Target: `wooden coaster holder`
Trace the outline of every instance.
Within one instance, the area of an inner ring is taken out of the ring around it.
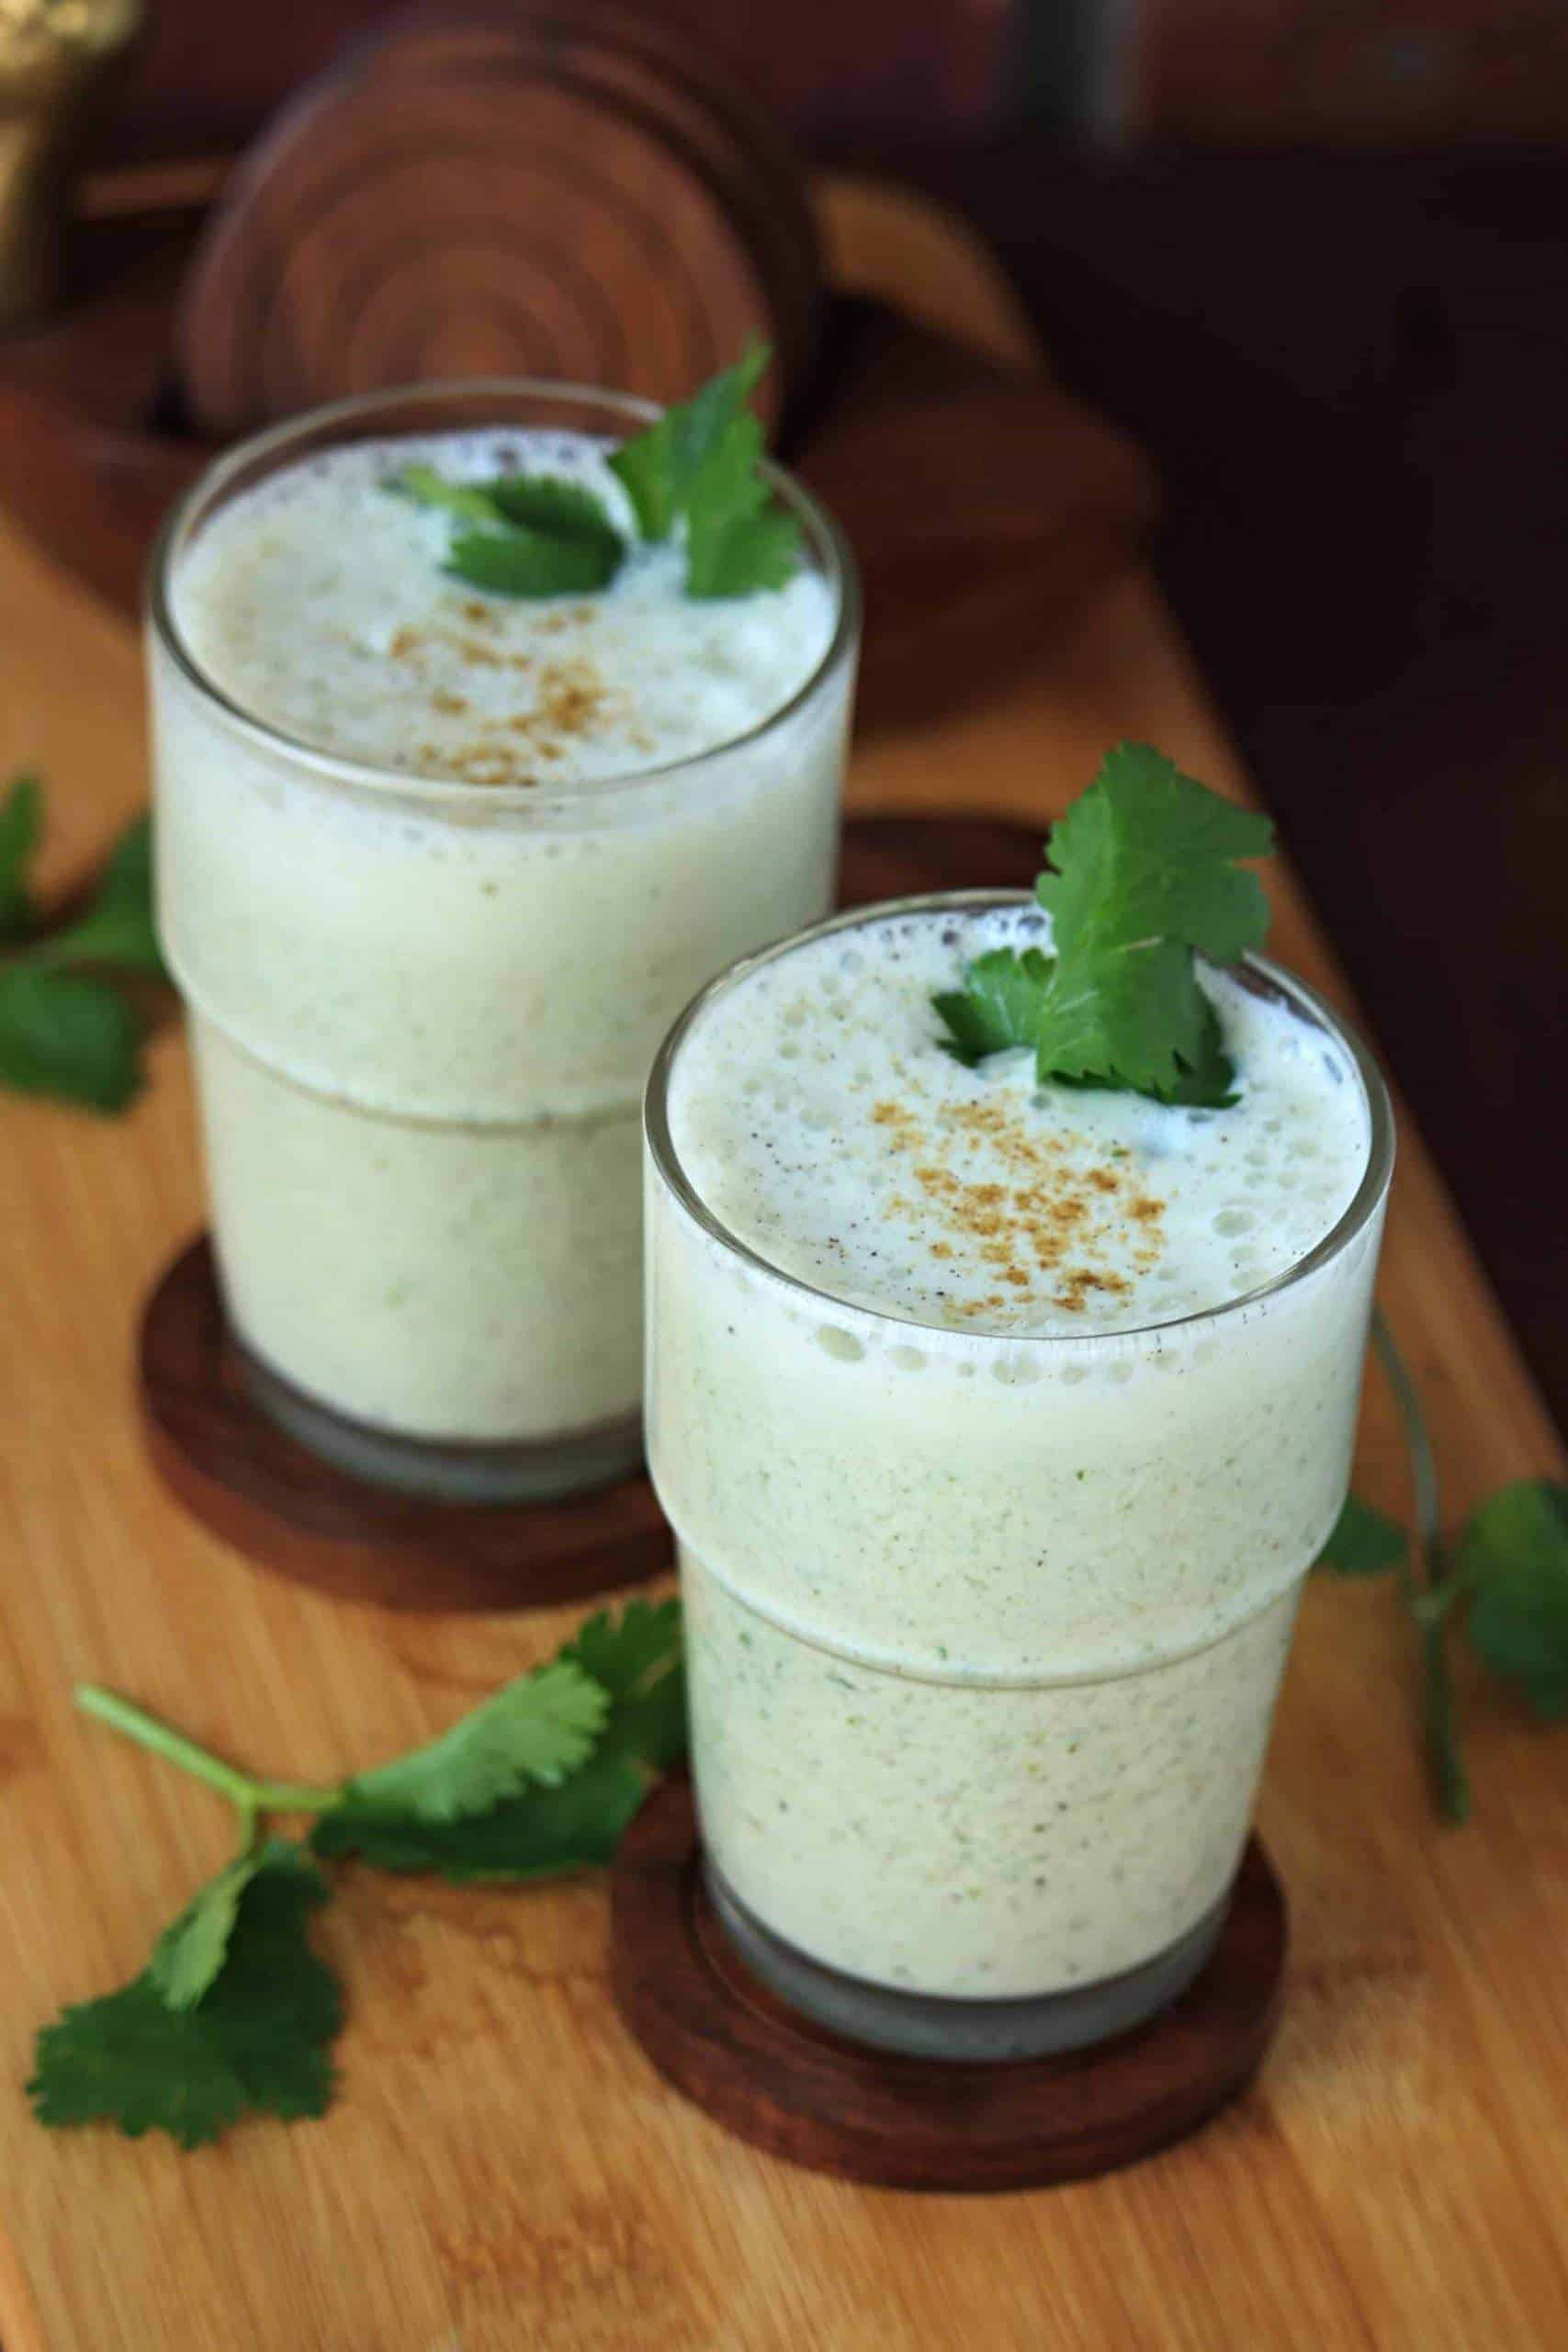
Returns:
[[[1092,2049],[1057,2057],[988,2064],[902,2058],[867,2050],[820,2029],[784,2005],[748,1970],[728,1944],[703,1886],[691,1784],[682,1779],[660,1788],[625,1838],[612,1871],[611,1979],[620,2016],[648,2057],[679,2092],[740,2140],[807,2168],[866,2185],[931,2191],[995,2191],[1041,2187],[1095,2177],[1156,2154],[1195,2131],[1246,2088],[1263,2060],[1276,2024],[1287,1940],[1285,1897],[1258,1840],[1248,1843],[1218,1946],[1195,1983],[1148,2025]]]

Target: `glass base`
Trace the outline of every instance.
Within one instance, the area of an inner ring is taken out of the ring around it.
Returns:
[[[1029,2059],[1077,2051],[1111,2039],[1141,2025],[1175,2001],[1197,1977],[1215,1950],[1229,1905],[1229,1893],[1178,1941],[1137,1968],[1086,1986],[1036,1996],[968,1999],[903,1993],[824,1966],[763,1927],[739,1902],[705,1852],[703,1878],[722,1928],[748,1966],[780,1997],[816,2023],[873,2048],[922,2059],[980,2063]]]
[[[643,1451],[641,1415],[637,1413],[557,1439],[529,1442],[468,1442],[423,1440],[355,1420],[313,1400],[260,1361],[233,1335],[246,1389],[259,1408],[298,1443],[334,1466],[369,1483],[429,1500],[463,1505],[501,1505],[559,1499],[609,1484],[640,1467]]]

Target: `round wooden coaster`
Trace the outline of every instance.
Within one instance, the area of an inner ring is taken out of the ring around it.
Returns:
[[[645,1580],[671,1565],[671,1538],[645,1475],[561,1501],[502,1507],[427,1502],[362,1482],[299,1444],[259,1410],[250,1395],[221,1305],[210,1245],[203,1236],[177,1256],[152,1295],[142,1323],[139,1381],[150,1450],[161,1476],[192,1514],[258,1565],[338,1596],[411,1610],[474,1611],[537,1606],[575,1600]]]
[[[1285,1898],[1261,1844],[1249,1841],[1217,1950],[1197,1980],[1172,2007],[1147,2025],[1095,2049],[1053,2058],[986,2064],[908,2059],[868,2051],[819,2029],[785,2006],[746,1968],[726,1939],[702,1883],[691,1784],[678,1780],[658,1791],[624,1840],[612,1871],[612,1984],[621,2016],[647,2054],[675,2087],[738,2137],[807,2167],[870,2185],[939,2191],[983,2191],[1043,2186],[1096,2176],[1139,2160],[1188,2135],[1247,2086],[1274,2030],[1287,1938]]]
[[[682,397],[738,356],[752,334],[778,338],[769,253],[755,247],[709,175],[711,156],[686,143],[692,106],[677,92],[656,112],[630,87],[635,60],[618,78],[573,78],[570,49],[505,38],[492,28],[465,40],[416,34],[410,71],[396,70],[399,36],[333,69],[294,100],[241,166],[205,232],[182,301],[179,341],[184,389],[208,430],[233,433],[332,398],[394,384],[495,374],[610,386],[665,401]]]
[[[624,6],[618,0],[507,0],[500,12],[475,0],[455,0],[448,7],[426,6],[387,29],[366,52],[366,64],[386,84],[398,76],[547,75],[655,128],[691,163],[746,243],[768,292],[778,365],[761,390],[762,406],[772,417],[779,393],[800,381],[814,353],[825,276],[803,158],[780,125],[705,50],[642,8]]]

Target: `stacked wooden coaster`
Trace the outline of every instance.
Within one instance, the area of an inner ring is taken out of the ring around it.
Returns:
[[[321,401],[393,383],[493,373],[612,386],[663,401],[682,398],[760,334],[776,355],[758,401],[773,422],[798,389],[814,357],[821,303],[820,261],[803,165],[776,123],[658,15],[610,0],[462,0],[402,16],[300,91],[225,178],[210,210],[200,170],[137,209],[134,175],[77,223],[72,299],[55,317],[0,340],[0,505],[92,586],[128,610],[139,605],[147,548],[164,512],[223,440]]]
[[[504,11],[418,12],[300,93],[242,164],[202,236],[179,310],[178,351],[184,394],[202,428],[228,436],[328,399],[402,382],[501,374],[615,386],[664,402],[686,394],[761,335],[777,354],[762,401],[775,412],[811,358],[821,281],[802,171],[775,125],[658,19],[594,0],[531,0]]]

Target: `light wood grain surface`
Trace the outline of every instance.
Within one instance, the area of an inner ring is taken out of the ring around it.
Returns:
[[[130,1381],[134,1319],[150,1281],[201,1210],[185,1051],[175,1032],[155,1044],[152,1090],[122,1124],[0,1097],[0,2338],[7,2352],[1079,2352],[1563,2346],[1567,2343],[1568,1749],[1468,1686],[1478,1820],[1458,1834],[1434,1825],[1416,1770],[1409,1650],[1389,1591],[1333,1586],[1310,1592],[1268,1773],[1262,1824],[1292,1895],[1294,1935],[1284,2027],[1257,2089],[1196,2142],[1122,2176],[1082,2188],[978,2200],[865,2191],[797,2172],[734,2143],[663,2086],[627,2041],[606,1997],[603,1887],[476,1893],[345,1872],[319,1937],[349,1988],[341,2097],[322,2122],[249,2126],[196,2156],[99,2132],[42,2133],[20,2095],[39,2021],[138,1970],[158,1928],[229,1844],[223,1807],[72,1713],[74,1679],[110,1681],[249,1764],[327,1779],[425,1734],[559,1639],[574,1611],[527,1618],[400,1619],[264,1579],[180,1516],[154,1483],[138,1437]],[[1239,796],[1250,789],[1146,576],[1130,570],[1050,639],[1016,692],[921,733],[863,744],[851,785],[857,808],[968,807],[1046,821],[1118,735],[1146,736]],[[48,877],[74,875],[144,795],[147,767],[133,639],[0,527],[0,772],[28,759],[53,779]],[[1437,1178],[1406,1122],[1382,1296],[1427,1394],[1455,1514],[1495,1481],[1560,1464],[1556,1442]],[[1344,999],[1340,978],[1286,873],[1278,876],[1276,951]],[[1365,1415],[1361,1483],[1378,1500],[1401,1503],[1404,1477],[1387,1401],[1374,1385]]]

